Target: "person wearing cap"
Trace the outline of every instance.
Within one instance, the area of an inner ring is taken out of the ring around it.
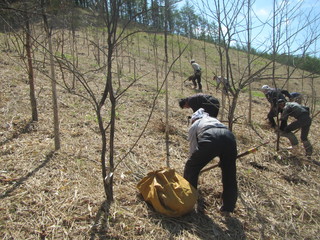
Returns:
[[[202,108],[212,117],[217,117],[217,116],[219,112],[220,104],[218,99],[210,95],[202,94],[197,94],[190,96],[179,100],[179,105],[182,109],[185,108],[191,108],[195,113],[198,109]]]
[[[189,181],[191,185],[197,189],[199,176],[201,169],[207,165],[213,158],[218,156],[220,159],[219,165],[222,171],[222,180],[223,190],[222,197],[223,203],[220,209],[220,212],[229,213],[234,211],[238,194],[236,175],[236,169],[237,147],[235,136],[233,134],[228,128],[217,119],[209,116],[209,114],[205,112],[203,108],[200,108],[192,115],[191,120],[192,124],[188,133],[188,138],[190,146],[189,157],[185,165],[184,172],[184,178]]]
[[[193,77],[191,78],[195,89],[196,87],[197,89],[197,83],[198,85],[198,89],[201,90],[202,90],[201,77],[201,68],[199,64],[194,61],[196,60],[192,59],[190,62],[191,65],[194,71]]]
[[[280,135],[288,138],[292,146],[293,153],[297,153],[298,145],[298,141],[296,137],[292,131],[301,128],[301,134],[300,138],[302,142],[307,156],[311,156],[313,152],[313,148],[311,144],[308,139],[308,136],[312,120],[309,113],[309,108],[301,105],[295,102],[287,102],[282,99],[278,99],[278,105],[280,109],[282,109],[280,129],[281,130]],[[287,126],[287,121],[289,116],[294,117],[296,120],[291,123]]]
[[[270,109],[268,113],[267,117],[272,128],[274,128],[276,125],[276,121],[275,123],[274,117],[278,116],[279,112],[281,112],[281,109],[278,108],[278,101],[279,99],[283,99],[286,100],[285,96],[286,97],[290,98],[291,97],[290,93],[286,90],[283,90],[269,87],[268,85],[263,85],[261,88],[261,90],[265,95],[266,98],[270,104]]]
[[[296,102],[300,104],[301,104],[303,99],[303,95],[300,93],[296,92],[292,92],[291,91],[289,100],[292,102]]]

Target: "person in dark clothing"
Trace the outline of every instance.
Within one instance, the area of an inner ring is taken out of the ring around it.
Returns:
[[[223,204],[219,211],[229,213],[234,211],[238,194],[238,190],[236,176],[236,169],[237,147],[235,136],[233,134],[225,125],[215,118],[211,117],[205,112],[203,108],[201,108],[192,115],[192,124],[189,130],[188,139],[190,143],[190,150],[189,157],[185,165],[184,172],[184,178],[189,181],[189,183],[197,189],[199,176],[201,169],[207,165],[213,158],[218,156],[220,159],[220,165],[222,172],[222,177],[223,191],[222,196]]]
[[[272,128],[276,127],[276,123],[274,119],[281,111],[278,106],[278,101],[279,99],[283,99],[286,100],[285,96],[286,97],[290,98],[291,96],[290,94],[287,90],[283,90],[269,87],[268,85],[263,85],[261,89],[261,90],[265,95],[267,99],[270,104],[270,109],[268,114],[267,117]]]
[[[291,91],[289,100],[292,102],[296,102],[300,104],[301,104],[303,99],[303,95],[300,93],[296,92],[292,92]]]
[[[280,121],[281,119],[280,130],[281,130],[280,135],[288,138],[292,146],[293,153],[297,152],[298,145],[298,141],[296,137],[292,131],[301,128],[301,134],[300,138],[302,142],[305,149],[306,155],[308,156],[312,155],[313,149],[311,144],[308,139],[309,132],[312,121],[309,115],[309,108],[301,105],[295,102],[287,102],[282,99],[278,100],[279,108],[283,110],[281,116]],[[287,125],[287,121],[289,116],[293,117],[297,120]]]
[[[196,94],[189,97],[185,98],[179,100],[179,106],[182,108],[191,108],[194,112],[198,110],[199,108],[203,108],[211,117],[217,117],[217,116],[219,112],[220,104],[218,99],[210,95],[202,94]]]
[[[194,71],[193,78],[192,76],[192,81],[195,89],[197,86],[197,82],[198,84],[198,89],[201,90],[202,90],[201,77],[201,68],[199,64],[194,61],[196,60],[191,60],[190,62],[192,67]]]

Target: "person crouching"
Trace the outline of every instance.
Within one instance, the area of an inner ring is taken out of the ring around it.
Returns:
[[[311,144],[308,139],[308,136],[312,120],[309,113],[309,108],[301,105],[295,102],[287,102],[282,99],[278,99],[278,105],[282,112],[280,120],[281,120],[280,129],[280,135],[288,138],[292,146],[293,153],[297,153],[298,144],[298,140],[292,131],[301,128],[301,134],[300,138],[303,144],[307,156],[311,156],[313,152],[313,148]],[[293,117],[297,120],[287,125],[287,121],[289,116]]]

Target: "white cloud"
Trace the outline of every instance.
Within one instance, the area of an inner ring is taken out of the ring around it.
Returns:
[[[269,15],[269,11],[267,9],[261,8],[263,9],[258,9],[256,12],[259,17],[267,17]]]

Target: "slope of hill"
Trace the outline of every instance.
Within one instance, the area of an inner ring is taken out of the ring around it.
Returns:
[[[5,239],[180,239],[320,239],[320,213],[319,206],[320,194],[319,167],[306,159],[301,145],[301,155],[294,156],[284,148],[289,144],[287,140],[281,138],[280,151],[275,151],[275,134],[265,120],[269,105],[263,97],[253,97],[253,127],[247,125],[248,99],[245,93],[241,94],[236,112],[237,120],[233,130],[238,142],[238,151],[242,152],[270,139],[270,144],[261,147],[257,153],[248,155],[238,160],[239,197],[236,210],[231,218],[224,218],[218,212],[221,202],[221,169],[214,169],[201,175],[199,187],[208,205],[206,214],[194,212],[179,218],[168,218],[157,213],[141,199],[136,187],[137,183],[149,172],[166,166],[165,127],[165,93],[162,89],[157,100],[157,85],[161,85],[164,78],[162,62],[155,63],[152,46],[148,41],[153,35],[140,35],[140,39],[131,39],[133,48],[123,50],[123,56],[115,58],[122,64],[124,74],[115,76],[115,83],[119,91],[132,83],[134,63],[138,66],[138,76],[143,76],[118,98],[116,129],[115,163],[119,164],[115,173],[114,202],[108,210],[105,205],[100,162],[101,145],[95,114],[90,103],[59,86],[58,90],[61,137],[61,150],[54,153],[50,81],[37,71],[36,78],[36,90],[39,114],[39,123],[29,123],[30,118],[29,87],[26,83],[27,75],[15,57],[16,51],[7,51],[2,43],[0,82],[1,86],[0,105],[1,116],[0,145],[0,186],[1,192],[0,213],[0,238]],[[193,41],[193,50],[183,54],[181,64],[176,64],[173,72],[169,77],[170,166],[181,174],[188,155],[187,133],[188,129],[187,117],[192,112],[178,108],[178,98],[196,93],[193,89],[181,83],[192,71],[188,61],[192,57],[205,66],[201,42]],[[94,49],[79,41],[79,63],[82,69],[89,70],[95,62]],[[319,160],[319,131],[319,118],[314,117],[309,140],[314,144],[314,160]],[[99,93],[104,81],[103,72],[86,72],[92,88]],[[221,93],[209,84],[203,91],[221,99]],[[207,46],[208,62],[214,63],[215,50],[213,46]],[[148,124],[142,137],[131,151],[123,158],[139,137],[146,123]],[[206,79],[211,79],[210,74],[217,69],[211,65]],[[77,93],[86,94],[79,83]],[[128,53],[134,55],[135,62],[126,57]],[[157,83],[157,70],[155,66],[159,67],[159,79]],[[65,78],[70,82],[72,77],[66,74]],[[172,44],[176,50],[178,45],[175,40]],[[159,58],[164,50],[159,47]],[[108,104],[105,109],[107,118]],[[59,81],[63,78],[59,72]]]

